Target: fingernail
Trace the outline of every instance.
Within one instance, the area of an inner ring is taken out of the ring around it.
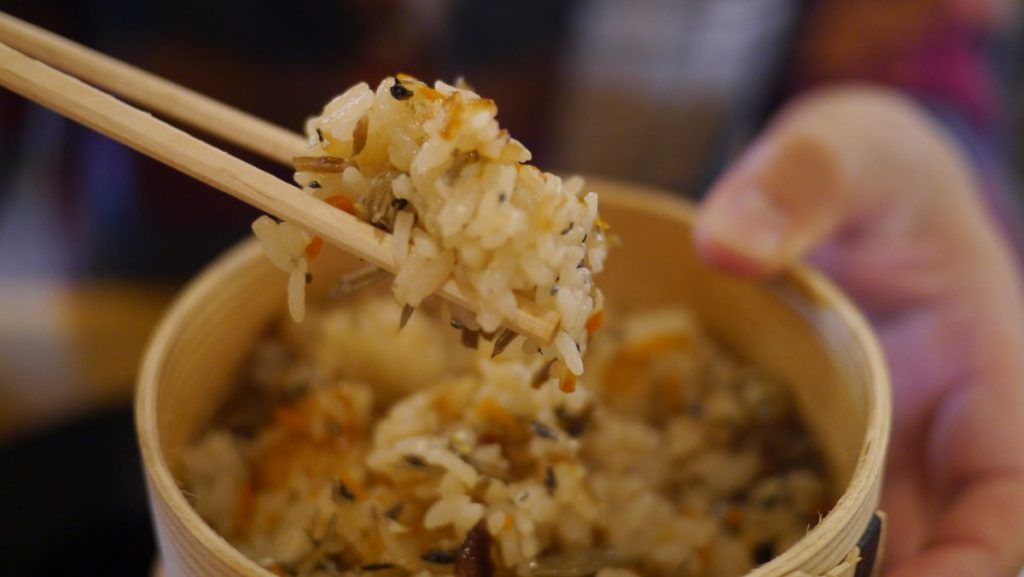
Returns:
[[[705,238],[747,258],[766,264],[773,263],[781,259],[789,223],[785,213],[758,188],[745,188],[733,194],[725,195],[716,202],[711,203],[699,220],[700,232]]]

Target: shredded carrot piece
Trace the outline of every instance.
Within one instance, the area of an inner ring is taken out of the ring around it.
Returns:
[[[511,529],[513,526],[513,521],[510,515],[506,514],[503,521],[501,529],[504,530]]]
[[[323,243],[323,239],[318,236],[314,236],[306,246],[305,249],[305,254],[310,263],[314,261],[321,251]]]
[[[739,528],[743,522],[744,514],[742,509],[737,506],[730,506],[726,513],[725,520],[728,526],[735,528]]]
[[[559,381],[559,387],[562,392],[569,393],[574,392],[576,388],[576,377],[573,373],[568,373]]]
[[[292,434],[301,435],[305,434],[307,430],[308,418],[307,412],[302,410],[301,406],[292,408],[293,407],[278,406],[274,411],[274,417],[275,425],[281,425]]]
[[[652,335],[643,340],[626,345],[617,353],[613,360],[608,366],[604,381],[614,388],[625,390],[642,384],[643,380],[640,376],[646,365],[657,355],[674,351],[684,351],[693,347],[693,343],[687,336],[673,333],[663,333]]]
[[[345,196],[339,195],[335,195],[324,199],[324,201],[334,207],[354,215],[355,209],[353,202]]]
[[[513,428],[518,424],[516,418],[492,398],[488,397],[483,399],[476,408],[478,414],[500,426],[507,428]]]
[[[593,334],[602,326],[604,318],[604,312],[603,309],[592,313],[586,322],[586,329],[589,334]]]

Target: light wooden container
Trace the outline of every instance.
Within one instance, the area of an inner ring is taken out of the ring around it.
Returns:
[[[687,204],[645,188],[608,181],[590,181],[589,186],[601,194],[602,214],[624,242],[612,252],[606,271],[597,279],[615,310],[682,303],[693,309],[711,333],[742,355],[789,383],[804,417],[822,445],[836,486],[846,488],[833,510],[795,546],[749,575],[760,577],[798,575],[860,577],[872,574],[882,518],[876,515],[890,423],[890,388],[884,361],[871,329],[850,302],[826,280],[809,269],[795,268],[774,281],[758,284],[736,280],[709,269],[694,255],[690,234],[691,211]],[[195,279],[170,309],[150,342],[139,376],[136,404],[137,428],[165,576],[210,577],[271,576],[224,541],[193,511],[176,483],[175,472],[183,446],[194,440],[229,393],[241,366],[261,331],[284,308],[285,276],[266,262],[256,242],[246,242],[228,252]],[[322,294],[339,272],[356,264],[353,258],[326,248],[315,264],[311,295]]]

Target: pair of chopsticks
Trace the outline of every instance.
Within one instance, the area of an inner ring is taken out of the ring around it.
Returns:
[[[0,12],[0,84],[11,90],[272,215],[294,223],[334,245],[392,273],[396,270],[390,235],[311,196],[296,187],[82,81],[87,81],[153,111],[290,167],[294,155],[300,154],[308,146],[301,136],[137,68]],[[533,302],[521,300],[515,318],[508,322],[511,329],[545,345],[551,341],[558,326],[558,314],[540,310]],[[451,279],[439,291],[439,295],[462,308],[474,308]],[[73,77],[44,63],[66,70]]]

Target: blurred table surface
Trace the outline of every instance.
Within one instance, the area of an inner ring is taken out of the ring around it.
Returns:
[[[0,286],[0,443],[80,416],[127,403],[131,398],[136,371],[149,336],[176,291],[176,287],[115,280],[70,283],[40,280],[4,279]]]

